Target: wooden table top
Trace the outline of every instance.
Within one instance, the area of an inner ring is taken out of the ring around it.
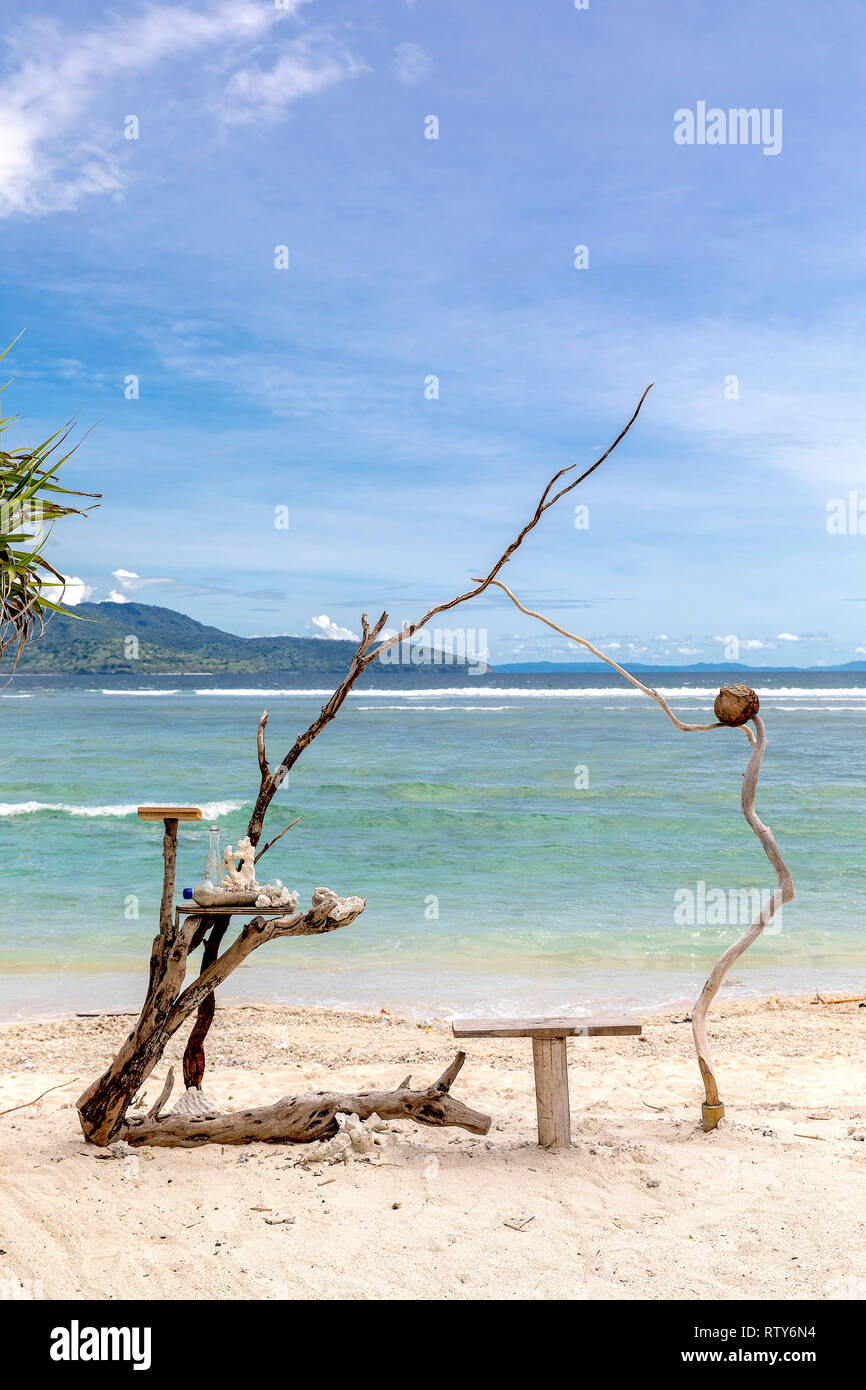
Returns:
[[[635,1036],[641,1034],[641,1026],[633,1020],[583,1018],[568,1016],[530,1019],[453,1019],[452,1024],[453,1035],[459,1038],[482,1037],[496,1037],[503,1038],[520,1037],[543,1038],[577,1036]]]

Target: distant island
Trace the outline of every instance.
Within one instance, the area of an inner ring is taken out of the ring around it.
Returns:
[[[56,614],[49,621],[42,636],[25,647],[18,668],[19,672],[78,675],[148,672],[164,674],[259,674],[269,672],[330,675],[345,672],[357,645],[353,641],[289,636],[241,637],[203,624],[182,613],[156,605],[107,602],[78,604],[75,617]],[[467,674],[467,661],[438,652],[441,660],[418,665],[401,662],[376,667],[395,678],[410,677]],[[8,651],[0,667],[0,674],[11,671],[11,655]]]
[[[715,662],[701,662],[672,666],[644,664],[637,662],[622,662],[626,669],[634,673],[655,671],[692,673],[730,671],[774,672],[778,673],[811,671],[816,672],[866,671],[866,661],[854,661],[842,664],[803,667],[789,666],[782,667],[752,666],[739,662],[726,660]],[[497,663],[495,670],[497,674],[572,674],[597,672],[604,667],[597,661],[570,663],[541,661],[507,664]]]
[[[122,604],[108,602],[79,604],[74,617],[57,614],[49,622],[42,637],[26,645],[18,669],[21,673],[70,675],[139,673],[220,675],[276,673],[329,676],[345,672],[357,645],[351,641],[292,636],[244,637],[227,633],[166,607],[130,602]],[[443,681],[479,676],[596,674],[606,670],[598,661],[501,663],[483,670],[464,659],[437,650],[431,662],[428,647],[426,660],[405,660],[371,665],[370,675],[379,680],[386,678]],[[819,667],[751,667],[737,661],[669,666],[628,663],[634,673],[659,671],[689,673],[768,671],[866,671],[866,661]],[[12,669],[9,651],[0,665],[0,677]]]

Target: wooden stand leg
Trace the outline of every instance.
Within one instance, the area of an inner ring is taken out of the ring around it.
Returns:
[[[212,991],[205,998],[200,1007],[183,1056],[183,1078],[185,1087],[201,1089],[205,1068],[204,1042],[213,1020],[215,1009],[215,997]],[[228,919],[214,921],[204,942],[200,973],[203,974],[218,957],[220,946],[228,925]]]
[[[533,1038],[533,1055],[535,1079],[539,1145],[548,1148],[570,1148],[570,1113],[567,1068],[566,1042],[564,1037],[552,1038]]]
[[[163,886],[160,911],[160,929],[166,933],[171,930],[174,897],[178,828],[178,820],[173,818],[165,818],[164,823],[163,855],[164,865]]]

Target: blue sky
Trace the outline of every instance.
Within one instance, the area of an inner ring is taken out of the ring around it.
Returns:
[[[584,487],[545,517],[505,575],[521,598],[626,659],[683,662],[717,659],[736,636],[741,660],[756,664],[824,664],[866,653],[866,535],[828,533],[828,503],[866,500],[864,452],[862,58],[866,19],[859,3],[664,3],[660,0],[567,0],[305,3],[241,0],[129,6],[37,1],[5,28],[0,106],[0,242],[6,341],[25,327],[4,401],[25,417],[6,446],[40,437],[74,413],[93,430],[68,469],[70,483],[104,493],[102,509],[57,531],[49,554],[93,593],[167,604],[232,632],[359,632],[359,612],[388,609],[395,625],[458,591],[501,552],[556,468],[590,462],[618,432],[649,380],[656,384],[630,437]],[[782,146],[676,144],[675,113],[698,106],[782,111]],[[498,600],[473,604],[449,621],[488,631],[491,660],[574,658],[570,646]],[[589,507],[588,529],[574,528],[576,502]],[[275,247],[289,247],[289,269],[275,268]],[[575,246],[588,247],[588,268],[575,269]],[[428,116],[438,117],[439,139],[424,138]],[[139,399],[124,397],[129,376],[139,378]],[[279,507],[290,509],[289,529],[274,526]]]

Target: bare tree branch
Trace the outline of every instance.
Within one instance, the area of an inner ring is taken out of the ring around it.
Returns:
[[[297,817],[291,822],[276,836],[265,844],[261,850],[255,855],[254,863],[256,863],[261,859],[262,855],[281,839],[284,834],[301,820],[303,817]]]
[[[257,731],[257,748],[258,758],[261,775],[263,780],[270,776],[270,772],[266,756],[265,741],[265,729],[268,719],[268,712],[265,708],[260,718]]]
[[[495,577],[512,556],[541,518],[560,498],[575,488],[604,462],[626,435],[634,423],[653,382],[644,391],[632,416],[620,433],[599,459],[565,487],[548,500],[548,495],[555,482],[578,465],[571,465],[558,471],[546,486],[532,517],[506,549],[493,566],[485,579],[473,581],[477,587],[448,601],[433,607],[415,624],[404,626],[401,632],[384,641],[380,647],[364,660],[366,665],[398,642],[402,642],[428,623],[435,616],[479,595],[494,581]]]
[[[369,664],[390,649],[409,639],[434,617],[482,594],[548,510],[562,497],[575,488],[602,464],[625,437],[636,419],[651,387],[652,382],[644,391],[630,419],[604,453],[587,469],[551,497],[551,492],[558,480],[578,466],[571,465],[558,471],[547,484],[532,516],[500,556],[484,579],[473,581],[474,587],[466,592],[433,607],[413,624],[404,623],[400,631],[384,639],[379,646],[374,646],[388,619],[387,612],[383,613],[371,630],[366,612],[361,616],[362,638],[352,657],[348,671],[312,724],[299,736],[283,760],[276,774],[262,772],[261,784],[247,830],[252,845],[256,847],[261,836],[264,818],[273,797],[302,753],[336,715],[353,686]]]

